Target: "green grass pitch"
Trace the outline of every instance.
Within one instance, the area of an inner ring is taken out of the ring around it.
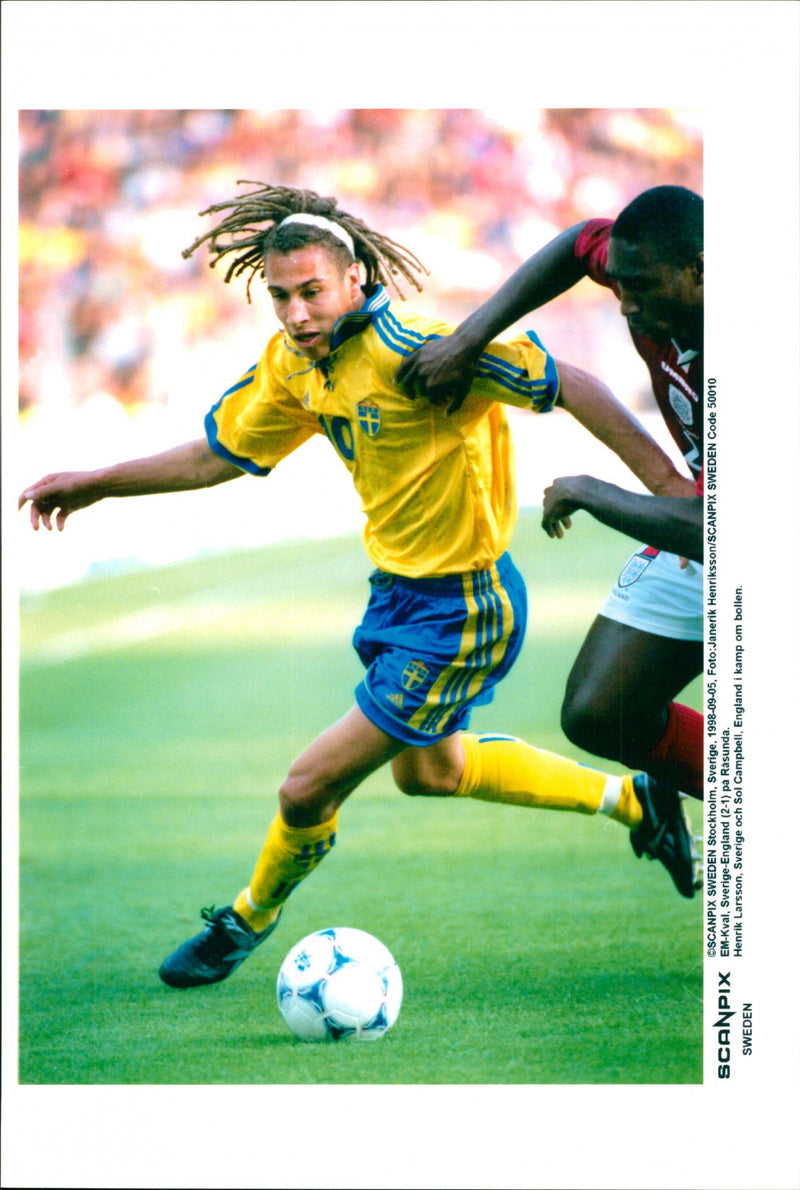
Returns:
[[[338,848],[290,899],[280,929],[230,981],[185,993],[165,988],[156,975],[161,959],[200,926],[199,907],[226,904],[247,881],[275,807],[275,793],[291,760],[314,735],[348,710],[361,670],[349,641],[366,602],[369,565],[356,538],[303,542],[104,578],[23,600],[21,616],[20,986],[19,1081],[26,1084],[497,1084],[696,1083],[702,1081],[702,899],[680,899],[661,865],[635,860],[624,829],[603,819],[466,802],[403,798],[385,770],[368,779],[342,810]],[[564,681],[584,633],[628,551],[628,542],[580,516],[564,542],[548,542],[529,511],[520,518],[513,550],[529,586],[531,613],[525,651],[491,706],[474,713],[473,728],[510,732],[592,764],[563,738],[557,720]],[[279,1016],[273,992],[278,966],[291,945],[306,933],[330,925],[354,925],[374,933],[391,948],[402,969],[406,994],[398,1023],[378,1044],[308,1045],[293,1040]],[[699,681],[684,697],[700,707]]]

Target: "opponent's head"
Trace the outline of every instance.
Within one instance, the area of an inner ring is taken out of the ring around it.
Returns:
[[[683,347],[699,347],[702,342],[703,316],[703,199],[693,192],[680,186],[661,186],[646,191],[631,202],[619,215],[612,228],[608,257],[608,276],[619,285],[622,311],[632,330],[660,343],[673,338]]]
[[[202,214],[231,209],[230,214],[183,253],[186,258],[207,239],[213,257],[211,267],[229,252],[237,252],[225,276],[225,282],[249,269],[247,296],[250,301],[250,283],[256,273],[266,280],[277,316],[303,353],[315,362],[329,354],[334,325],[343,314],[359,309],[378,283],[391,284],[403,296],[395,278],[399,272],[419,290],[421,286],[414,273],[426,271],[414,255],[391,240],[369,229],[362,221],[338,209],[336,199],[293,188],[257,184],[261,188],[210,208]]]

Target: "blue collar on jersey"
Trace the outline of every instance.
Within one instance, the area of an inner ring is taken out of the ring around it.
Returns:
[[[330,351],[334,351],[350,338],[364,330],[373,320],[374,316],[378,314],[388,306],[390,301],[389,295],[382,285],[378,285],[359,310],[346,313],[334,325]]]

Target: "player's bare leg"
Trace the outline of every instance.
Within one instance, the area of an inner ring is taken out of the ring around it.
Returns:
[[[518,738],[497,733],[477,734],[465,731],[455,733],[427,747],[409,747],[392,760],[393,777],[401,791],[412,796],[456,796],[528,807],[566,810],[588,814],[604,813],[632,829],[641,822],[641,809],[633,791],[632,778],[613,776],[554,753],[533,746]]]
[[[292,765],[279,793],[281,816],[290,825],[299,827],[316,825],[330,819],[353,790],[369,775],[407,746],[392,738],[370,721],[358,707],[354,706],[343,718],[315,739]]]
[[[284,903],[300,882],[322,861],[335,844],[339,807],[360,782],[405,747],[371,723],[356,706],[345,717],[312,742],[292,766],[279,794],[279,810],[271,825],[250,882],[232,904],[216,912],[203,910],[207,926],[202,932],[181,945],[161,966],[159,976],[171,986],[185,988],[214,983],[228,977],[276,927]]]
[[[620,762],[633,769],[643,769],[658,779],[699,797],[702,791],[702,719],[700,714],[673,702],[680,691],[703,670],[703,649],[702,642],[682,641],[645,632],[598,615],[590,629],[569,676],[562,711],[562,727],[569,740],[592,754]],[[668,725],[677,719],[670,748],[665,737]]]
[[[465,750],[461,731],[457,732],[428,747],[408,747],[393,759],[391,764],[394,780],[401,791],[412,796],[451,796],[456,793],[463,773],[465,762]]]
[[[646,855],[663,862],[680,894],[691,899],[699,886],[697,858],[693,845],[690,825],[677,791],[643,773],[636,776],[614,776],[534,746],[508,735],[459,732],[429,747],[410,747],[394,758],[391,769],[400,790],[410,795],[466,797],[524,807],[564,810],[593,815],[604,814],[629,828],[632,847],[637,856]]]

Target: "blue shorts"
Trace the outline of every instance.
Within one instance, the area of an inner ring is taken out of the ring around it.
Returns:
[[[389,735],[409,745],[427,746],[468,726],[472,707],[489,703],[493,697],[495,684],[508,672],[519,654],[525,635],[527,608],[526,587],[508,552],[488,570],[437,578],[407,579],[376,570],[370,577],[371,595],[362,623],[354,634],[353,644],[368,672],[354,693],[359,707],[370,720]]]

